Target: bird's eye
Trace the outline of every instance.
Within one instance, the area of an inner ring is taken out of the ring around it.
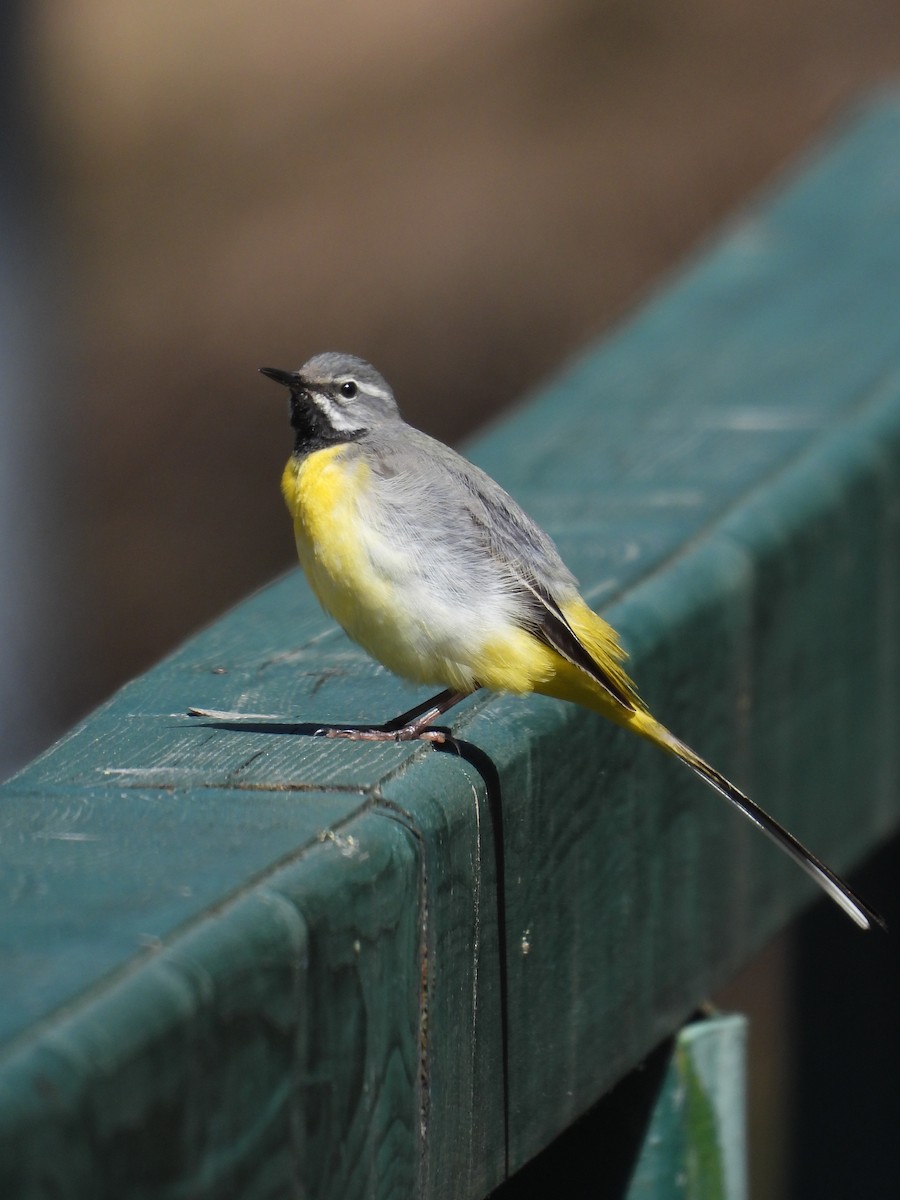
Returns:
[[[358,388],[356,383],[352,381],[348,381],[340,385],[340,392],[342,396],[348,399],[354,398],[358,392]]]

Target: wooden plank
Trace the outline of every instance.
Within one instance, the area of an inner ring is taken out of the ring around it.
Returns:
[[[302,1192],[322,1196],[415,1195],[418,1174],[420,995],[395,983],[421,977],[421,950],[417,916],[418,868],[412,840],[400,824],[369,812],[354,823],[354,835],[320,841],[253,884],[110,979],[93,995],[55,1014],[50,1025],[7,1049],[0,1079],[0,1180],[3,1194],[16,1197],[174,1195],[264,1197]]]
[[[747,1193],[745,1129],[745,1060],[746,1020],[741,1016],[729,1015],[693,1022],[679,1032],[625,1200],[745,1200]]]
[[[812,897],[812,884],[681,768],[590,715],[545,699],[478,698],[461,709],[453,727],[468,746],[464,757],[407,747],[330,743],[307,736],[318,723],[386,718],[418,698],[334,632],[294,575],[258,594],[118,696],[1,791],[4,992],[0,1030],[0,1180],[5,1194],[112,1195],[199,1195],[483,1196],[587,1108]],[[593,600],[623,631],[640,685],[657,714],[841,868],[850,867],[897,825],[898,599],[896,576],[900,495],[900,179],[893,167],[900,103],[877,103],[782,193],[762,202],[644,313],[551,384],[472,451],[551,531]],[[182,716],[189,705],[287,714],[282,728],[234,730]]]

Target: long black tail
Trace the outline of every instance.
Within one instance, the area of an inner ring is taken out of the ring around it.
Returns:
[[[648,714],[640,713],[636,728],[644,736],[677,757],[723,796],[770,838],[813,878],[832,900],[836,902],[861,929],[869,929],[876,925],[886,930],[885,921],[858,897],[848,885],[772,817]]]

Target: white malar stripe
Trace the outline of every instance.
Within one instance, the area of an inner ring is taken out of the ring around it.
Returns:
[[[366,427],[359,424],[343,412],[327,397],[318,393],[312,393],[312,399],[336,432],[343,433],[359,432]]]

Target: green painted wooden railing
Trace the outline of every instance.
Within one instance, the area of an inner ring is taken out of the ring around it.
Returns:
[[[253,597],[118,695],[1,790],[3,1000],[0,1004],[0,1195],[22,1197],[482,1197],[557,1135],[650,1052],[814,895],[810,881],[679,765],[585,712],[541,698],[478,697],[453,718],[463,756],[408,746],[342,744],[291,733],[290,723],[383,720],[420,698],[371,663],[324,618],[295,573]],[[641,690],[659,716],[842,871],[854,866],[898,825],[900,436],[900,105],[889,96],[869,107],[785,184],[754,206],[638,316],[546,386],[470,450],[552,533],[586,592],[623,633]],[[285,713],[284,729],[227,729],[184,716],[189,705]]]

